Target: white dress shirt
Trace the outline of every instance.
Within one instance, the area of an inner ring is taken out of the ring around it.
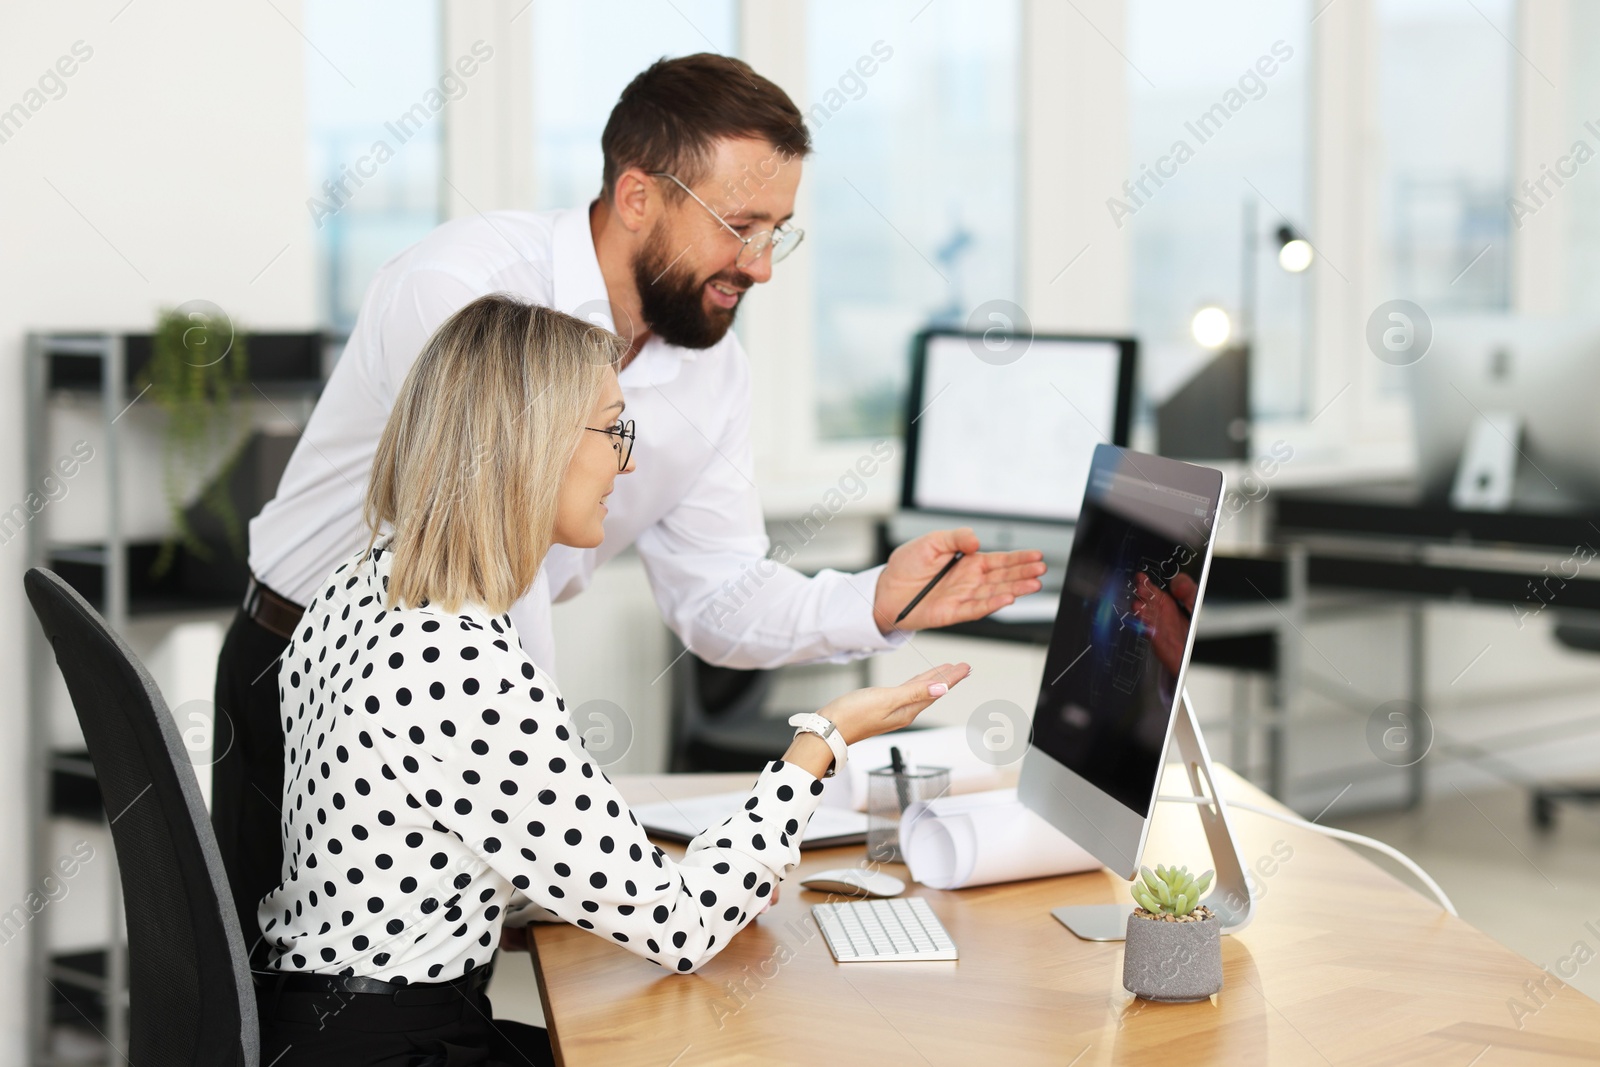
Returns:
[[[349,559],[317,590],[278,673],[287,755],[283,806],[283,882],[261,901],[257,914],[276,970],[365,976],[401,983],[453,981],[490,961],[508,912],[532,903],[674,972],[691,972],[721,949],[767,902],[782,876],[799,860],[799,838],[821,800],[822,783],[807,771],[780,760],[767,764],[742,809],[692,840],[682,860],[674,861],[652,844],[610,780],[587,756],[555,684],[524,654],[512,620],[469,604],[450,614],[432,606],[384,610],[393,554],[384,540],[370,558]]]
[[[620,477],[608,502],[604,544],[596,549],[553,548],[534,587],[511,611],[533,660],[548,668],[555,662],[550,606],[584,590],[597,566],[635,544],[664,620],[697,655],[717,664],[748,669],[819,660],[843,661],[898,645],[904,638],[881,635],[870,613],[879,568],[854,575],[826,570],[811,578],[764,558],[770,548],[752,468],[749,360],[731,329],[721,342],[705,350],[685,349],[651,338],[619,376],[629,417],[637,420],[636,472]],[[608,296],[584,207],[554,213],[496,212],[448,222],[380,268],[365,296],[354,331],[290,460],[274,500],[250,523],[250,566],[261,582],[298,603],[306,603],[337,564],[368,543],[361,512],[376,446],[404,377],[428,337],[448,316],[480,295],[503,292],[610,326]]]

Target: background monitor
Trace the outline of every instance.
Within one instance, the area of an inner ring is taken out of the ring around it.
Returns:
[[[1418,361],[1398,369],[1410,390],[1415,423],[1421,486],[1426,499],[1447,500],[1464,447],[1475,425],[1503,413],[1519,417],[1521,429],[1512,506],[1576,507],[1600,503],[1600,427],[1595,396],[1600,395],[1600,320],[1589,318],[1467,315],[1433,319],[1431,343]]]
[[[907,415],[902,507],[909,510],[978,517],[1069,523],[1076,519],[1094,447],[1102,442],[1127,445],[1132,407],[1137,345],[1129,338],[1041,335],[1030,337],[934,330],[919,335],[915,341]]]
[[[1018,788],[1021,800],[1120,876],[1131,878],[1136,874],[1194,639],[1193,617],[1202,603],[1223,481],[1220,471],[1101,445],[1093,453]]]

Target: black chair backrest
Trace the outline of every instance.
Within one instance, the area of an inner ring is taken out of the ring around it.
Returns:
[[[173,1067],[259,1067],[258,1022],[246,952],[218,848],[187,751],[159,690],[130,650],[83,598],[52,572],[35,568],[28,571],[23,584],[62,672],[80,722],[107,813],[118,860],[128,936],[129,996],[129,1063]]]
[[[691,654],[689,679],[700,715],[706,720],[715,721],[741,719],[761,714],[776,681],[777,671],[728,668],[708,663]]]
[[[690,746],[707,725],[751,719],[761,714],[776,680],[776,670],[721,668],[685,651],[673,663],[672,697],[669,718],[669,770],[676,773],[692,770],[688,756]]]

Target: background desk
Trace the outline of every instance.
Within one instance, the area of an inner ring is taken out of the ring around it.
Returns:
[[[1274,795],[1303,803],[1321,793],[1290,767],[1288,733],[1306,722],[1305,684],[1326,662],[1304,637],[1307,623],[1404,610],[1405,674],[1401,684],[1405,700],[1424,709],[1442,686],[1429,687],[1425,671],[1426,607],[1442,603],[1485,605],[1506,611],[1506,621],[1540,615],[1557,620],[1552,636],[1570,648],[1600,654],[1600,511],[1469,512],[1420,501],[1405,486],[1336,491],[1277,490],[1259,506],[1262,542],[1246,554],[1218,553],[1214,558],[1193,654],[1195,664],[1248,672],[1270,679],[1265,706],[1258,714],[1236,706],[1231,719],[1229,760]],[[1052,623],[986,619],[947,628],[953,634],[1047,646]],[[1320,772],[1320,777],[1359,780],[1374,774],[1404,775],[1403,804],[1414,808],[1425,799],[1428,761],[1420,760],[1397,772],[1374,765]],[[1261,731],[1260,763],[1250,765],[1251,735]],[[1551,791],[1535,787],[1535,811],[1548,820],[1549,806],[1538,799]],[[1340,715],[1366,717],[1372,706],[1347,706]],[[1600,798],[1600,784],[1586,793]]]
[[[694,976],[673,976],[579,928],[561,925],[537,927],[535,965],[552,1036],[565,1067],[596,1064],[689,1067],[702,1064],[1074,1064],[1438,1064],[1453,1067],[1600,1062],[1600,1005],[1569,988],[1557,988],[1540,1008],[1524,987],[1546,974],[1336,842],[1244,811],[1233,818],[1247,865],[1289,848],[1293,856],[1262,878],[1257,918],[1243,933],[1223,939],[1225,988],[1214,1000],[1185,1006],[1138,1002],[1121,985],[1122,945],[1080,942],[1048,914],[1052,906],[1120,900],[1127,884],[1104,872],[947,892],[912,886],[909,893],[926,897],[961,950],[958,963],[835,963],[810,917],[810,905],[830,899],[786,882],[780,901]],[[1163,804],[1151,833],[1150,860],[1210,866],[1193,809]],[[747,775],[618,777],[617,782],[631,804],[745,787]],[[805,852],[800,873],[862,862],[862,848]],[[1224,788],[1230,796],[1271,804],[1256,788],[1223,770]],[[1573,939],[1600,949],[1584,920],[1600,921],[1597,913],[1572,916]],[[1539,1008],[1518,1029],[1508,1002]]]
[[[1272,796],[1285,797],[1284,732],[1288,708],[1298,683],[1306,599],[1305,566],[1278,555],[1218,554],[1212,560],[1205,603],[1201,612],[1191,661],[1196,664],[1264,677],[1268,682],[1264,710],[1254,714],[1236,690],[1229,722],[1230,750],[1219,750],[1212,738],[1213,752],[1265,786]],[[1048,647],[1051,635],[1057,593],[1048,593],[1051,618],[1022,620],[992,616],[946,627],[938,633]],[[1251,769],[1251,735],[1264,730],[1264,743],[1259,767]]]
[[[1284,493],[1275,498],[1274,538],[1281,544],[1305,546],[1309,585],[1519,606],[1523,612],[1536,612],[1548,603],[1562,610],[1600,611],[1600,582],[1588,565],[1600,543],[1600,513],[1536,511],[1494,513],[1461,511],[1442,505],[1390,501],[1384,493],[1319,495]],[[1549,577],[1562,580],[1547,588],[1536,588],[1536,582]],[[1575,556],[1581,548],[1587,551],[1587,558]]]
[[[1417,500],[1410,490],[1377,488],[1353,492],[1309,494],[1286,492],[1272,497],[1274,540],[1303,572],[1302,588],[1371,596],[1380,604],[1409,604],[1409,701],[1426,708],[1429,692],[1424,671],[1424,605],[1442,602],[1503,607],[1507,620],[1534,617],[1551,607],[1557,621],[1551,634],[1563,644],[1581,651],[1600,652],[1600,575],[1593,563],[1600,540],[1600,513],[1585,511],[1470,512]],[[1426,759],[1407,767],[1409,806],[1420,804],[1425,794]],[[1535,811],[1543,825],[1549,822],[1548,790],[1534,788]]]

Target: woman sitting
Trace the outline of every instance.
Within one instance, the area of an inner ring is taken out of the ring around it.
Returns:
[[[490,295],[462,308],[431,338],[405,380],[377,450],[367,501],[371,547],[338,568],[308,608],[279,670],[287,765],[283,801],[284,879],[258,908],[272,958],[261,984],[265,1064],[428,1064],[549,1062],[549,1047],[537,1029],[494,1021],[483,989],[507,913],[534,904],[674,973],[695,971],[764,908],[791,867],[833,757],[827,742],[806,732],[761,773],[739,813],[695,839],[676,863],[650,842],[611,782],[586,754],[554,683],[526,656],[506,611],[530,588],[552,543],[591,548],[602,542],[605,499],[630,464],[632,435],[614,368],[624,348],[616,337],[556,311]],[[895,688],[860,689],[820,709],[848,743],[903,726],[968,671],[948,664]]]

